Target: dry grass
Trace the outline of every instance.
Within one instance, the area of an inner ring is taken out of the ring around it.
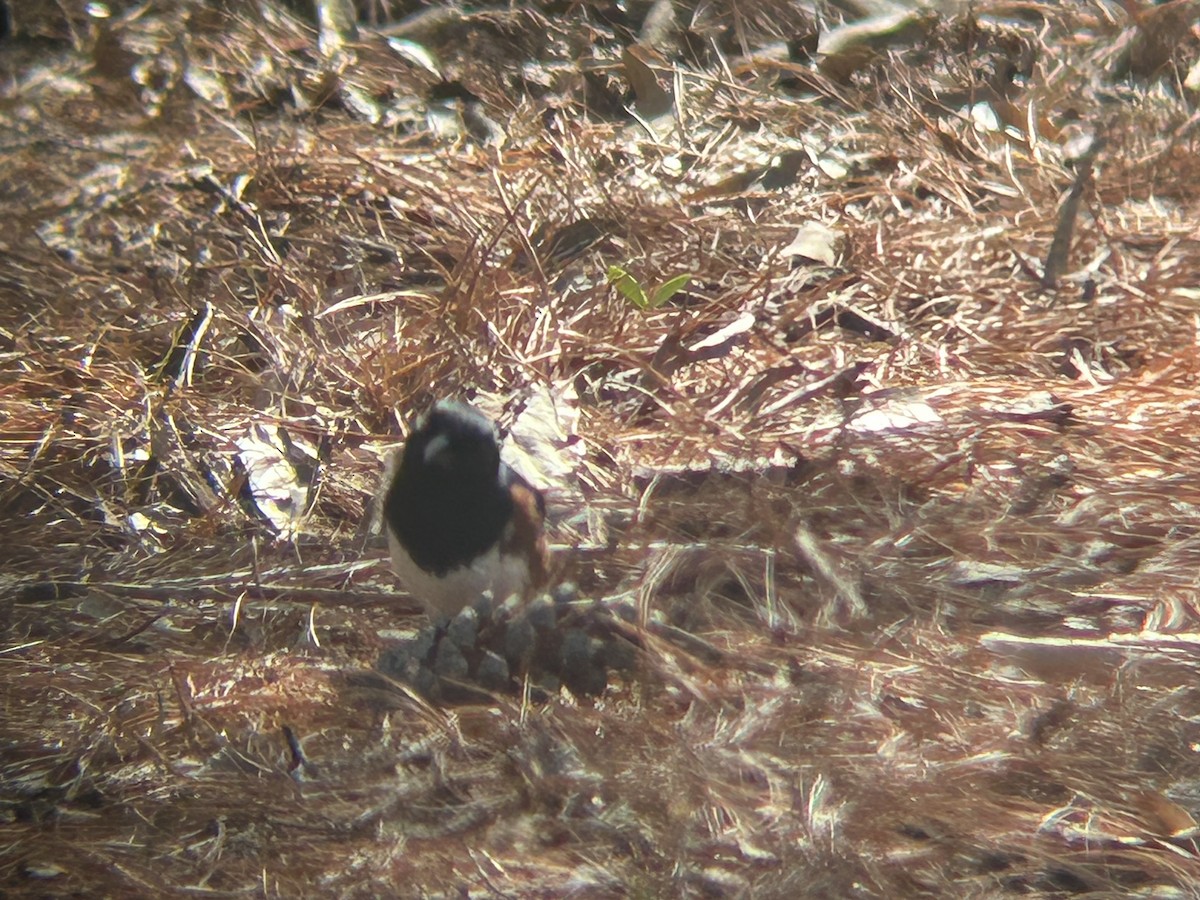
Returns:
[[[598,4],[536,4],[448,17],[403,30],[465,86],[453,114],[483,112],[507,131],[503,144],[429,129],[437,78],[368,31],[326,59],[312,27],[281,6],[151,2],[95,22],[76,4],[30,4],[3,58],[0,273],[0,493],[2,500],[0,890],[14,896],[1193,896],[1200,881],[1199,489],[1197,123],[1183,81],[1198,55],[1191,2],[1131,16],[1108,4],[981,4],[935,16],[844,72],[774,51],[808,45],[834,11],[791,3],[709,4],[656,46],[675,72],[677,126],[652,139],[624,110],[630,34]],[[538,387],[577,398],[584,457],[557,491],[563,572],[595,597],[626,595],[724,651],[717,666],[650,639],[637,674],[594,702],[497,697],[493,704],[435,708],[369,673],[395,631],[420,624],[365,526],[383,458],[412,411],[444,392],[520,396]],[[238,448],[259,425],[313,448],[287,528],[258,515]],[[1058,286],[1040,283],[1072,172],[1062,146],[1080,126],[1104,137]],[[687,288],[659,309],[640,311],[603,279],[619,263],[649,287],[688,272]],[[181,324],[212,312],[191,379],[156,371]],[[838,234],[806,254],[788,250],[800,227],[818,221]],[[977,129],[961,108],[988,100],[1012,128]],[[371,3],[367,19],[387,23],[401,4]]]

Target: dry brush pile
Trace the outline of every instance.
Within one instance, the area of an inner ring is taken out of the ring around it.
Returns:
[[[70,2],[5,6],[0,171],[0,493],[6,539],[0,549],[0,881],[7,896],[1192,896],[1200,879],[1200,800],[1198,328],[1197,4],[954,2],[915,9],[851,3],[539,3],[419,10],[385,0],[349,7],[154,1],[103,8]],[[423,622],[395,588],[372,519],[382,463],[416,410],[446,393],[473,398],[497,417],[548,489],[559,572],[588,601],[632,606],[637,658],[598,698],[515,690],[457,704],[433,702],[375,670],[381,655]]]

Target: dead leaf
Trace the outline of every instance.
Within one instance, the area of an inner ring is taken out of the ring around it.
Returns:
[[[634,108],[639,117],[649,122],[672,114],[674,110],[674,98],[671,92],[664,89],[659,82],[658,77],[647,61],[655,58],[653,52],[634,44],[625,48],[622,53],[622,62],[627,77],[635,96]]]
[[[795,238],[780,251],[780,255],[786,258],[796,257],[809,260],[831,266],[835,265],[838,257],[839,248],[843,241],[842,234],[818,222],[809,222],[799,228]]]
[[[400,38],[390,38],[386,41],[389,47],[405,60],[423,69],[439,79],[444,77],[441,65],[434,53],[421,44],[411,40]]]
[[[686,348],[695,360],[716,358],[727,354],[754,325],[757,317],[747,311],[743,311],[730,323]]]
[[[255,422],[246,435],[234,441],[238,449],[237,460],[245,471],[249,502],[280,536],[287,538],[294,534],[307,507],[309,486],[301,484],[296,467],[288,459],[289,452],[295,453],[298,447],[292,440],[283,441],[278,430]]]
[[[1136,799],[1148,827],[1157,836],[1171,838],[1193,836],[1197,828],[1196,819],[1187,810],[1158,791],[1143,791]]]
[[[921,15],[917,10],[899,10],[839,26],[821,34],[818,43],[818,70],[825,76],[843,82],[892,45],[914,43],[925,31],[920,25]]]

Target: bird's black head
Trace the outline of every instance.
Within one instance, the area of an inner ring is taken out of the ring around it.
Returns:
[[[497,435],[494,424],[481,413],[465,404],[453,401],[438,401],[416,426],[406,443],[403,456],[403,466],[409,469],[469,480],[477,478],[494,479],[499,468],[500,460]]]

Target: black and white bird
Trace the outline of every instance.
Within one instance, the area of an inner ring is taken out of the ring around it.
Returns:
[[[406,441],[385,495],[383,513],[394,568],[407,590],[424,605],[430,617],[452,616],[488,591],[497,604],[516,594],[525,597],[545,585],[548,577],[548,549],[544,534],[545,504],[541,493],[501,460],[497,429],[491,420],[467,404],[441,400],[419,420]]]

